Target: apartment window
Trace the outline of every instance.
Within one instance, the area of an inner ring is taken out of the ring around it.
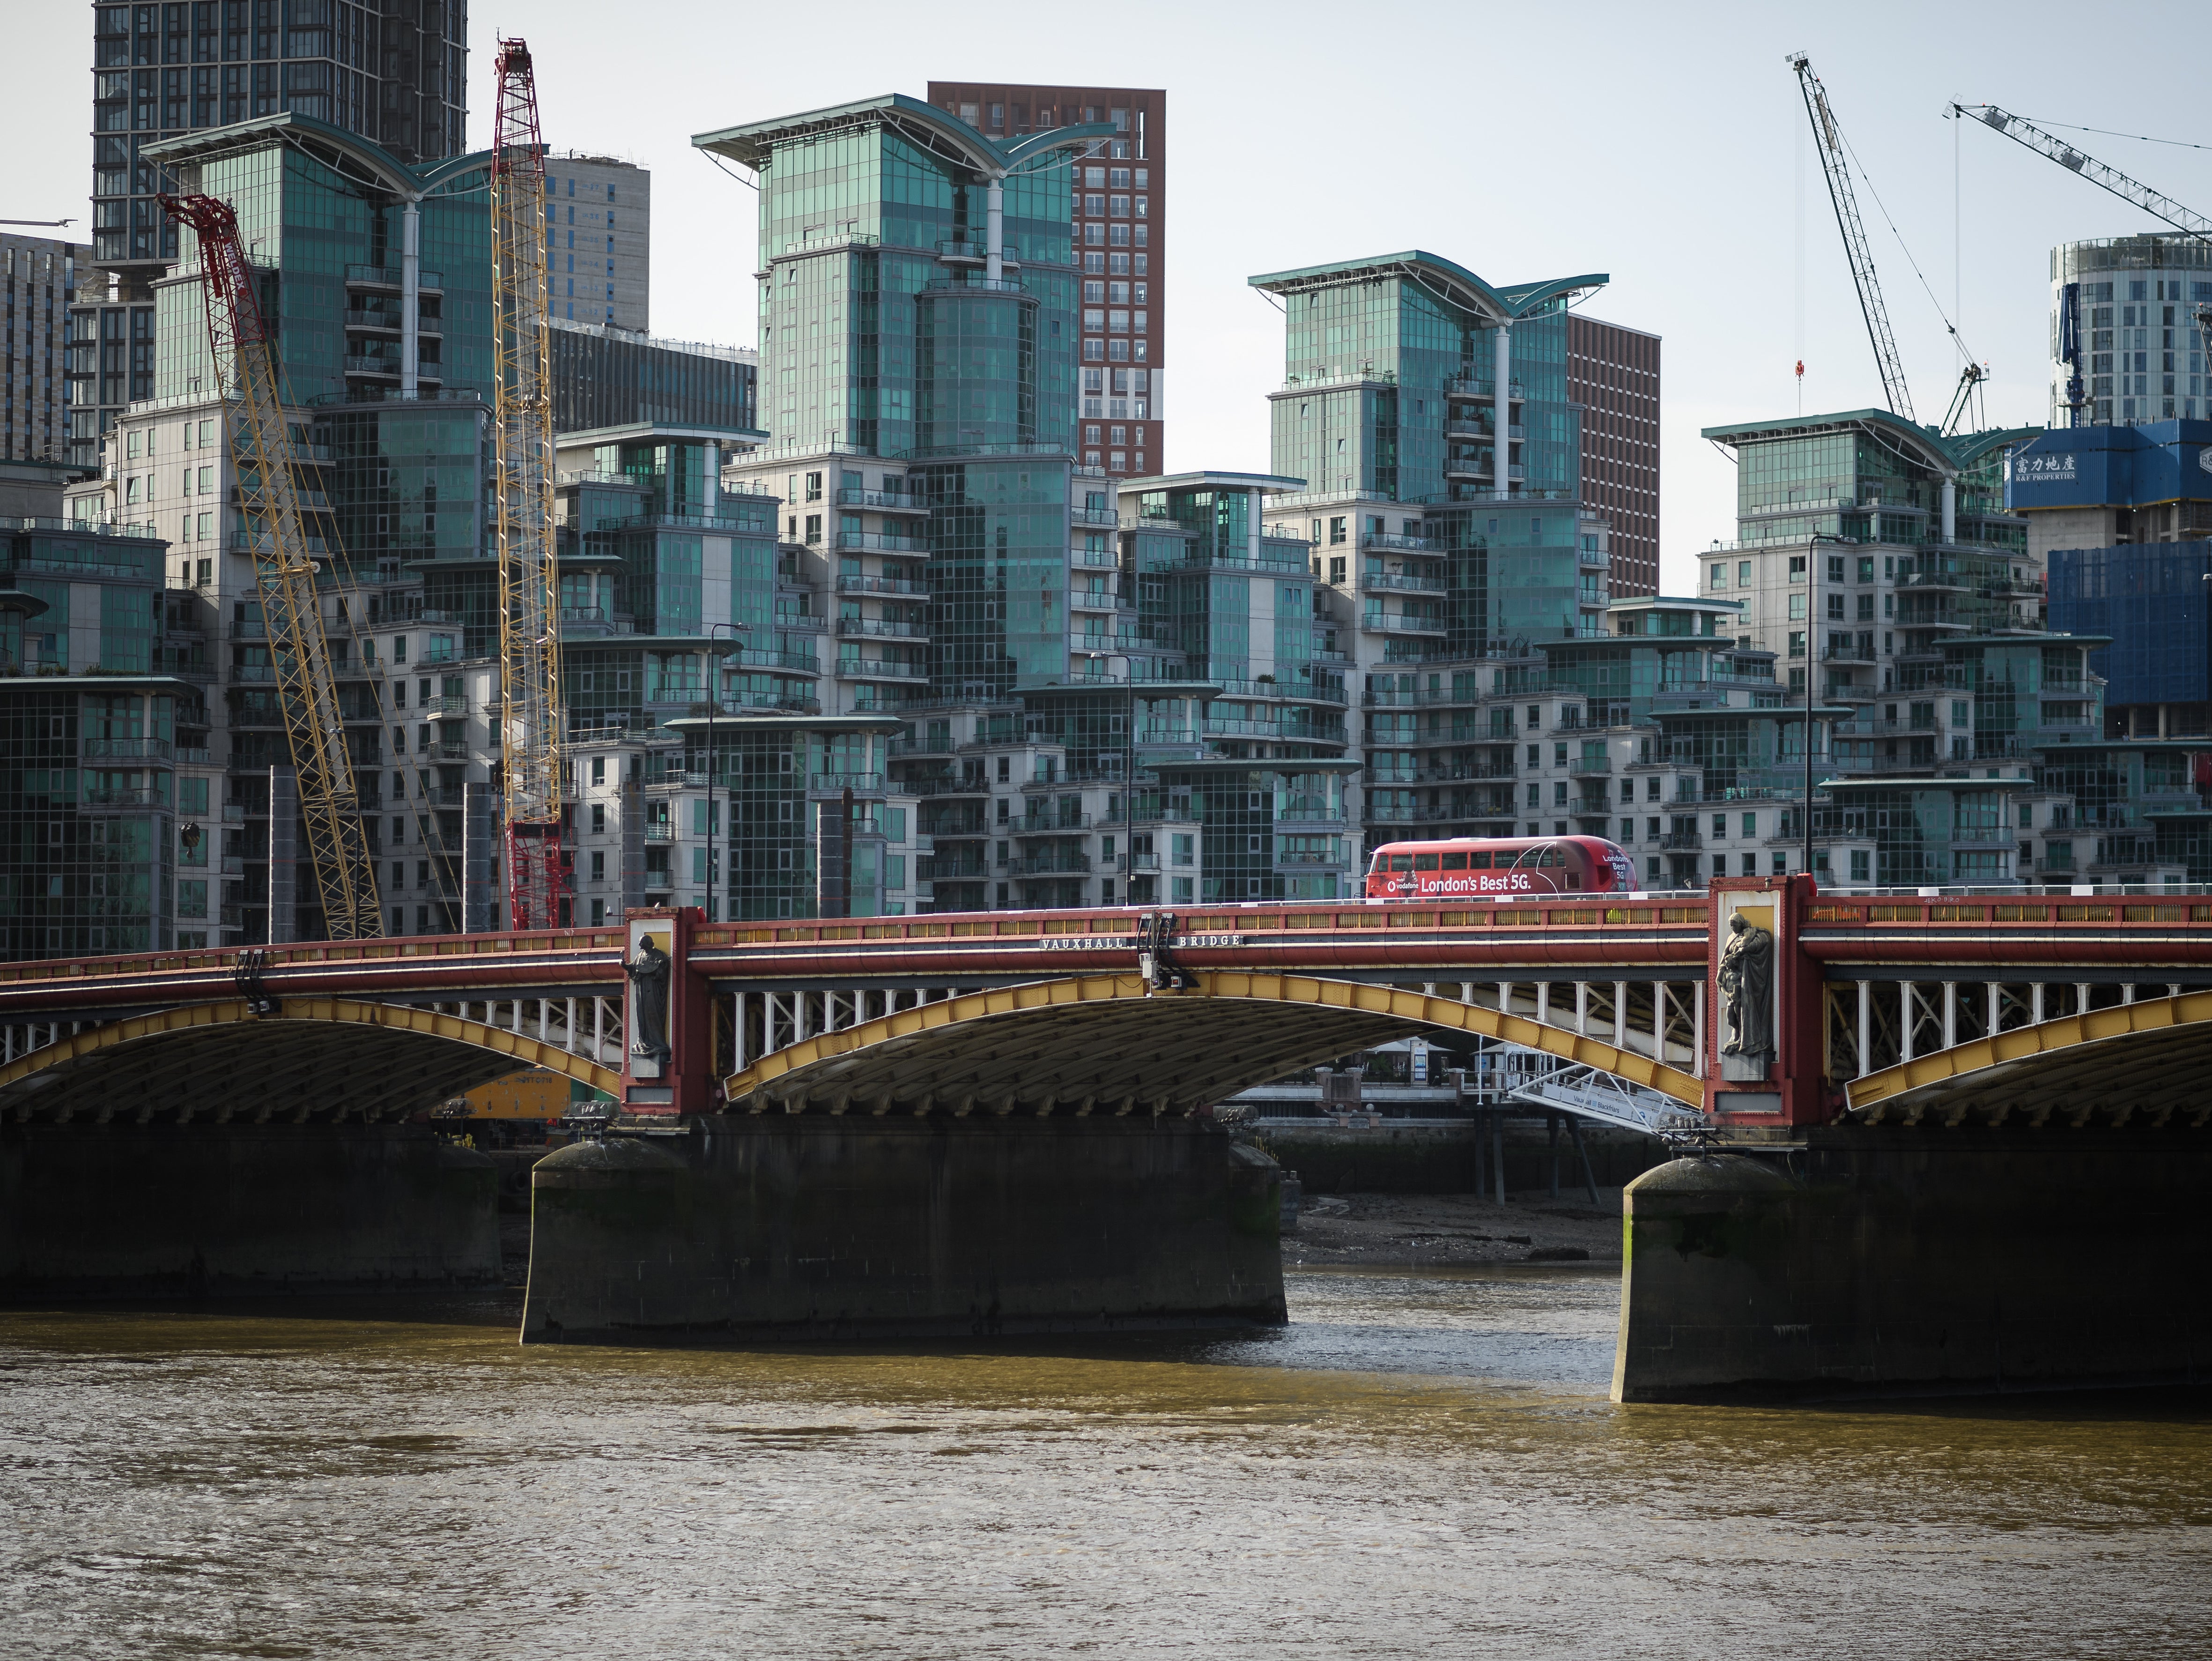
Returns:
[[[1804,620],[1808,616],[1807,596],[1802,593],[1790,595],[1788,616],[1791,621]]]
[[[1789,581],[1794,583],[1801,583],[1806,581],[1808,571],[1808,560],[1806,556],[1791,556],[1789,563]]]
[[[1110,198],[1109,205],[1110,215],[1115,217],[1124,218],[1130,216],[1130,198],[1125,195],[1115,195]]]
[[[1739,562],[1737,572],[1737,587],[1749,587],[1752,583],[1753,563],[1747,560]]]
[[[1105,284],[1102,282],[1086,282],[1084,285],[1084,299],[1086,303],[1103,304],[1105,299]]]
[[[1105,356],[1105,342],[1101,338],[1092,337],[1085,338],[1083,345],[1083,357],[1087,362],[1103,362]]]
[[[1720,563],[1711,565],[1710,587],[1716,592],[1724,590],[1728,587],[1726,563]]]
[[[817,514],[805,516],[805,541],[811,545],[819,544],[822,538],[823,516]]]
[[[1328,541],[1332,545],[1343,544],[1346,538],[1347,517],[1336,515],[1328,520]]]

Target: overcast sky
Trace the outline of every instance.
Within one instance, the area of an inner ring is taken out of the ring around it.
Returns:
[[[1108,15],[1029,4],[716,6],[666,0],[611,11],[602,0],[477,1],[472,24],[471,143],[488,141],[492,36],[520,31],[533,46],[548,142],[620,155],[653,169],[653,332],[753,344],[754,196],[689,147],[692,133],[957,77],[1164,87],[1170,95],[1164,216],[1168,466],[1263,470],[1268,464],[1265,394],[1282,379],[1280,313],[1244,283],[1250,273],[1420,246],[1503,285],[1593,271],[1611,274],[1589,313],[1663,335],[1662,574],[1669,592],[1689,586],[1697,550],[1733,532],[1734,468],[1698,429],[1794,412],[1801,355],[1808,411],[1879,405],[1881,391],[1786,53],[1808,51],[1847,134],[1934,293],[1992,373],[1987,413],[2000,424],[2044,419],[2050,245],[2155,228],[2155,222],[1985,128],[1942,119],[1946,101],[1995,102],[2021,115],[2212,145],[2200,97],[2212,36],[2197,6],[2016,4],[1994,9],[1883,3],[1838,6],[1449,8],[1385,1],[1229,8],[1129,2]],[[88,216],[90,6],[11,6],[9,94],[0,103],[4,217]],[[1940,420],[1960,367],[1940,318],[1871,194],[1860,201],[1920,417]],[[2094,155],[2212,215],[2212,151],[2067,131]],[[2098,16],[2125,21],[2124,41],[2100,42]]]

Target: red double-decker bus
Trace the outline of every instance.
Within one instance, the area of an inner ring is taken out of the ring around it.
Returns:
[[[1573,837],[1391,842],[1377,849],[1372,856],[1364,893],[1370,900],[1427,900],[1544,893],[1620,891],[1636,887],[1633,861],[1617,844],[1600,837]]]

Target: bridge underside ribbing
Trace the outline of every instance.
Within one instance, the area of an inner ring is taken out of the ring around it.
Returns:
[[[2212,1113],[2212,1096],[2203,1086],[2212,1063],[2212,993],[2199,992],[2094,1010],[1958,1044],[1856,1080],[1846,1087],[1853,1114],[1863,1123],[2021,1124],[2035,1129],[2052,1121],[2078,1128],[2088,1123],[2165,1125],[2172,1116],[2199,1128]]]
[[[618,1074],[544,1043],[458,1017],[406,1007],[333,1000],[284,1000],[275,1015],[256,1016],[244,1001],[190,1006],[111,1023],[72,1035],[0,1069],[0,1118],[49,1123],[364,1122],[404,1118],[523,1067],[550,1067],[606,1090],[618,1086]]]
[[[889,1113],[1184,1113],[1258,1084],[1428,1028],[1455,1029],[1510,1040],[1616,1074],[1689,1102],[1700,1099],[1695,1078],[1627,1050],[1484,1007],[1399,989],[1294,976],[1202,972],[1189,992],[1152,995],[1139,977],[1105,976],[1037,983],[945,1000],[816,1037],[769,1055],[726,1080],[732,1110]]]

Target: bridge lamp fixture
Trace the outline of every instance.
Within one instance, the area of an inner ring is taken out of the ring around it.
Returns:
[[[183,826],[179,832],[179,844],[188,853],[197,851],[204,840],[204,830],[196,822]]]

